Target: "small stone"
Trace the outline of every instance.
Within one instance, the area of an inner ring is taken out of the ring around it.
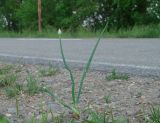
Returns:
[[[8,108],[8,113],[15,114],[16,112],[16,108]]]
[[[5,115],[6,117],[10,117],[13,116],[9,113],[6,113]]]

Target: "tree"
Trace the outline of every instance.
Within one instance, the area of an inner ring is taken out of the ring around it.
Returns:
[[[15,15],[16,13],[16,11],[19,7],[21,3],[21,0],[1,0],[0,5],[0,18],[2,25],[3,23],[3,28],[9,30],[17,30],[18,28],[17,21],[18,21]]]
[[[90,15],[95,9],[96,2],[94,2],[91,0],[69,0],[70,1],[62,0],[42,0],[42,15],[43,21],[42,19],[43,25],[42,23],[43,28],[47,28],[49,26],[56,28],[62,28],[65,30],[75,31],[78,27],[82,25],[84,19]],[[37,7],[36,0],[23,0],[23,1],[20,8],[17,12],[17,16],[21,22],[22,25],[24,29],[32,29],[37,30]]]
[[[158,0],[152,0],[151,2],[150,0],[150,4],[148,8],[147,7],[147,11],[149,15],[152,19],[152,22],[154,19],[154,22],[159,23],[160,23],[160,1]]]
[[[38,28],[37,24],[38,26],[37,16],[38,15],[37,11],[38,7],[37,9],[37,0],[23,0],[23,2],[21,4],[19,9],[17,9],[16,14],[16,18],[18,18],[19,22],[19,26],[24,30],[28,29],[26,30],[37,30]]]
[[[42,4],[41,0],[38,0],[38,31],[41,32],[42,32],[42,5],[40,4]]]
[[[149,1],[147,0],[98,0],[97,9],[98,7],[97,11],[95,11],[89,19],[88,19],[90,27],[95,30],[101,29],[107,22],[108,26],[108,31],[112,29],[113,30],[118,30],[121,28],[131,28],[135,25],[147,24],[151,21],[148,20],[150,19],[148,15],[147,14],[147,9],[149,5]]]

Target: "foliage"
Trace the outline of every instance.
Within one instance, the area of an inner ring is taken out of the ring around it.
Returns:
[[[19,7],[21,3],[21,0],[1,0],[0,3],[0,25],[1,25],[0,29],[3,28],[1,29],[13,30],[17,30],[18,28],[18,21],[16,17],[16,11]]]
[[[34,76],[29,73],[26,79],[27,81],[27,93],[28,91],[29,95],[33,95],[39,92],[40,90],[39,82],[38,81]]]
[[[23,85],[16,83],[13,84],[13,85],[5,88],[6,96],[8,96],[10,98],[14,97],[20,94],[20,93],[23,89]]]
[[[158,0],[151,0],[150,3],[149,7],[147,9],[148,12],[151,17],[154,21],[155,22],[159,23],[160,21],[160,1]]]
[[[122,74],[117,73],[115,69],[114,69],[109,76],[106,76],[106,78],[108,81],[117,80],[117,79],[122,80],[128,80],[129,78],[129,76],[125,74],[124,75]]]
[[[39,70],[40,76],[44,76],[42,77],[49,76],[53,76],[59,71],[57,69],[50,65],[48,68],[43,68]]]
[[[112,110],[110,111],[105,111],[101,113],[93,110],[91,110],[89,114],[89,116],[86,122],[87,123],[127,123],[127,120],[123,117],[118,117],[116,119],[113,115]]]
[[[19,94],[19,90],[14,86],[12,87],[7,87],[5,91],[6,91],[6,95],[10,98],[14,97]]]
[[[4,65],[6,66],[2,66],[0,69],[0,75],[9,73],[10,71],[13,67],[12,65]]]
[[[160,24],[151,24],[149,25],[137,25],[131,28],[125,29],[120,29],[117,31],[116,31],[113,29],[110,30],[110,32],[105,32],[103,35],[104,38],[138,38],[159,38],[160,36]],[[0,37],[11,37],[9,38],[18,37],[28,37],[37,38],[41,37],[54,38],[58,38],[58,37],[55,30],[43,30],[43,32],[39,33],[35,31],[31,31],[27,30],[29,31],[25,31],[22,33],[12,32],[4,31],[0,31]],[[93,38],[97,37],[100,33],[100,31],[95,32],[89,31],[88,32],[85,28],[81,28],[81,29],[71,33],[67,31],[63,33],[63,38]]]
[[[20,6],[19,9],[16,10],[16,17],[19,21],[18,26],[19,24],[19,30],[22,30],[23,27],[23,29],[32,30],[36,30],[37,28],[37,23],[38,25],[37,18],[37,0],[23,0],[23,1]]]
[[[105,101],[107,104],[111,103],[112,99],[110,94],[108,95],[107,95],[104,97]]]
[[[15,74],[11,73],[12,74],[8,74],[0,75],[0,87],[3,87],[10,86],[14,85],[17,79],[17,76]]]
[[[86,0],[76,0],[78,1],[72,0],[67,1],[65,0],[42,0],[42,25],[44,29],[56,29],[60,27],[66,31],[71,31],[72,33],[83,26],[89,29],[96,31],[104,27],[107,22],[107,28],[109,32],[111,29],[118,30],[124,28],[131,28],[136,25],[144,25],[154,23],[160,23],[160,0]],[[13,30],[21,32],[25,30],[32,30],[36,31],[38,23],[37,18],[37,0],[0,0],[0,30]]]
[[[160,107],[153,107],[152,105],[151,110],[151,119],[152,123],[160,123]]]
[[[0,115],[0,123],[10,123],[6,117],[2,115]]]
[[[92,51],[87,63],[86,64],[83,71],[82,76],[80,80],[79,85],[78,94],[76,98],[75,91],[75,82],[74,77],[70,68],[67,63],[65,59],[65,57],[62,45],[61,36],[61,34],[59,34],[60,36],[59,38],[60,42],[60,48],[63,61],[65,68],[66,69],[67,69],[70,75],[70,76],[72,83],[72,100],[74,105],[78,104],[80,99],[80,96],[82,92],[83,84],[85,78],[89,70],[92,60],[97,48],[100,41],[104,32],[105,32],[107,25],[106,25],[102,31],[98,39],[97,40],[97,41]],[[61,33],[60,29],[59,32]]]

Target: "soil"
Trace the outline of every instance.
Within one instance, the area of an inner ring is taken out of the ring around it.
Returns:
[[[87,75],[85,80],[83,89],[80,100],[80,107],[82,108],[86,107],[90,104],[94,109],[101,110],[108,106],[112,108],[115,116],[124,116],[128,118],[132,123],[139,123],[141,119],[140,114],[143,113],[142,108],[148,112],[148,108],[150,104],[155,105],[160,105],[160,80],[156,78],[136,76],[130,76],[129,81],[123,80],[116,80],[110,81],[106,80],[106,75],[110,73],[99,71],[90,71]],[[59,97],[69,104],[71,103],[71,82],[68,71],[61,69],[53,76],[47,77],[40,77],[38,72],[40,68],[46,67],[47,66],[33,65],[24,65],[16,64],[15,67],[20,69],[19,74],[18,72],[19,77],[17,82],[25,84],[26,80],[27,73],[28,71],[37,77],[41,85],[42,86],[51,88],[54,92]],[[66,109],[59,105],[56,101],[52,100],[50,96],[44,93],[40,93],[33,96],[30,96],[22,91],[17,97],[19,104],[19,113],[22,120],[18,122],[25,122],[24,118],[25,119],[30,119],[34,115],[38,118],[42,112],[42,111],[51,109],[54,113],[54,116],[64,112]],[[0,91],[0,114],[6,115],[13,122],[17,123],[16,118],[16,102],[15,98],[11,98],[6,97],[3,87]],[[76,91],[79,85],[79,81],[83,70],[74,70],[73,72],[75,77]],[[109,103],[106,103],[104,97],[110,95],[111,99]],[[0,63],[0,67],[4,65],[4,63]]]

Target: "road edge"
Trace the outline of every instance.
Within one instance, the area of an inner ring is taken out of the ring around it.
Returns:
[[[117,64],[102,62],[93,62],[91,66],[90,70],[95,70],[99,71],[110,72],[114,69],[116,69],[116,71],[122,73],[137,76],[155,77],[156,77],[160,78],[160,67],[141,66],[132,65],[122,64]],[[0,54],[0,62],[17,63],[24,64],[43,65],[47,65],[51,64],[55,66],[56,67],[60,68],[64,68],[63,62],[62,59],[55,59],[43,57],[39,57],[25,56],[21,56],[5,54]],[[86,61],[68,60],[66,60],[71,67],[77,69],[82,69],[86,63]]]

